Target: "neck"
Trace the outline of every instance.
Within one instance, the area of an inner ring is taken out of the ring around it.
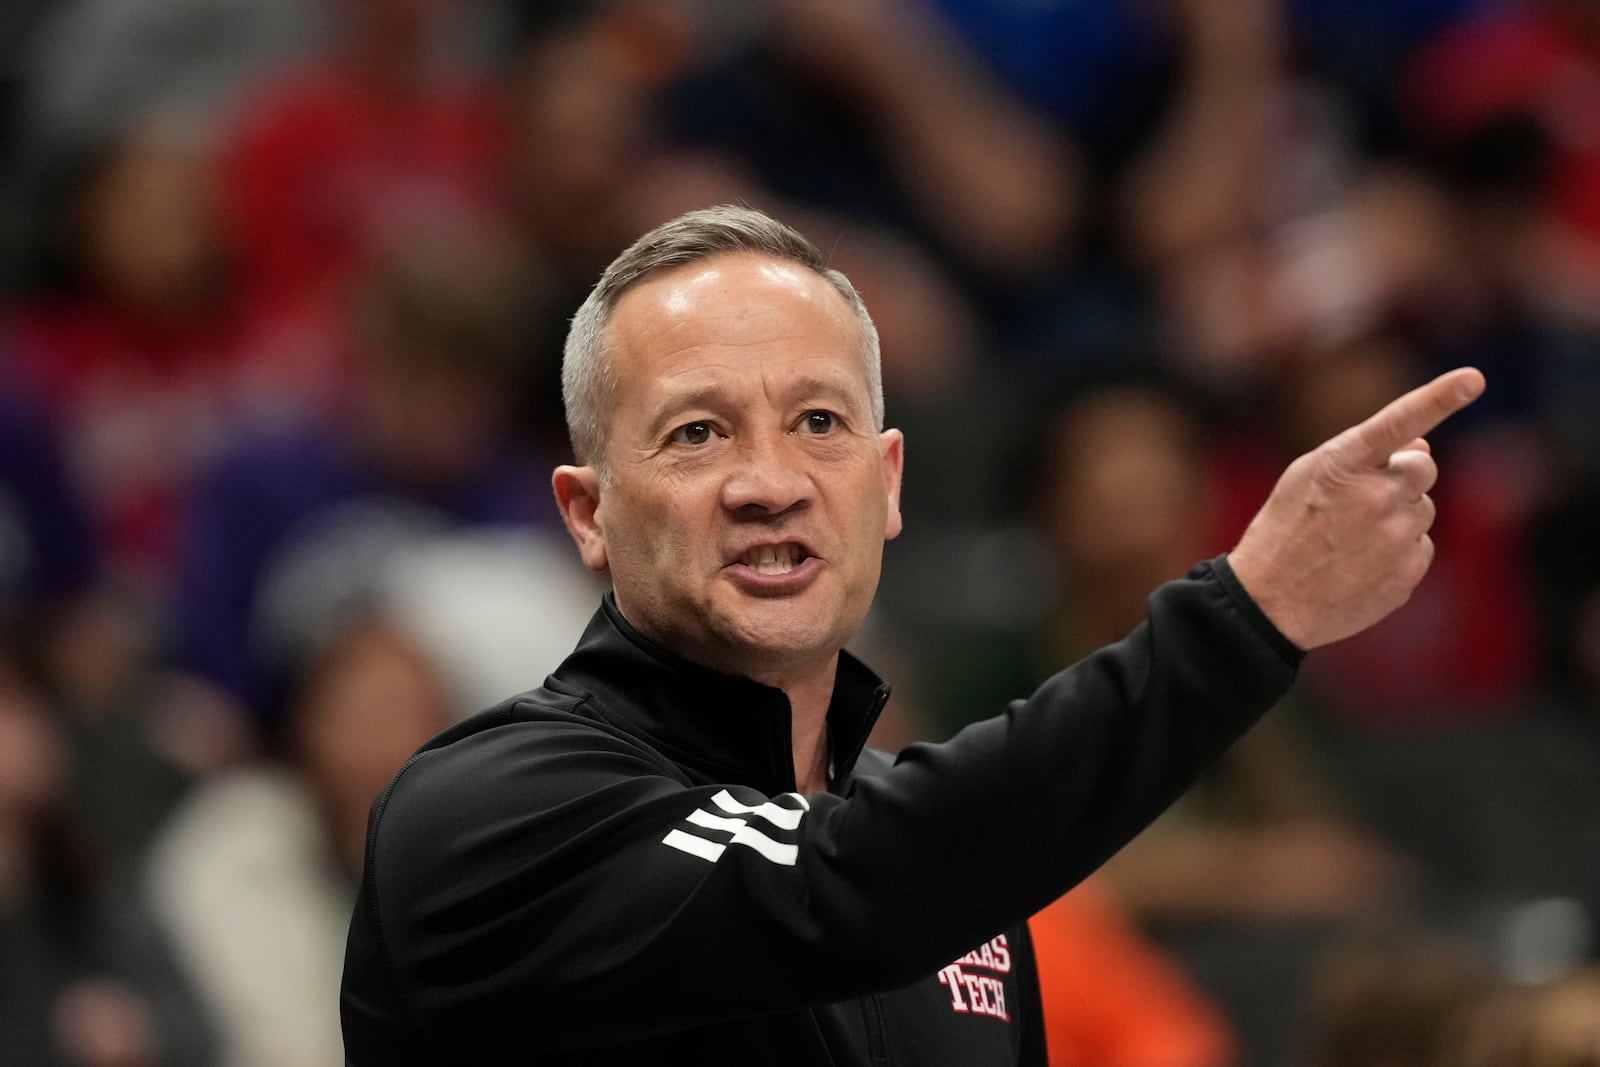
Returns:
[[[832,755],[828,737],[827,716],[832,699],[836,669],[836,660],[830,662],[826,671],[811,673],[803,677],[758,678],[754,680],[782,689],[788,697],[791,710],[791,746],[797,792],[807,796],[826,791],[830,781],[829,769]]]
[[[797,720],[793,729],[792,746],[795,770],[796,789],[803,795],[809,796],[825,792],[830,784],[831,749],[824,720],[821,727],[804,731]]]

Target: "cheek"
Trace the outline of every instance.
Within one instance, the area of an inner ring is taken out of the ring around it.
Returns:
[[[669,585],[680,579],[694,557],[697,547],[706,544],[706,536],[698,536],[685,509],[673,507],[669,500],[630,499],[608,509],[603,519],[607,550],[614,579],[657,586]]]
[[[847,502],[841,501],[842,513],[836,513],[836,529],[842,532],[847,542],[844,546],[853,570],[865,576],[875,575],[880,565],[884,545],[888,535],[889,515],[881,481],[862,486],[862,491],[852,495]]]

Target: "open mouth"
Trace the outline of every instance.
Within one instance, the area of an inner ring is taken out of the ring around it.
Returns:
[[[741,557],[740,562],[758,572],[765,575],[781,575],[787,573],[806,559],[808,555],[801,546],[795,543],[790,542],[773,545],[762,545],[752,548]]]

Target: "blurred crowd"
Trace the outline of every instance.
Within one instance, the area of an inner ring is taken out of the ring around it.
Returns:
[[[907,430],[906,534],[891,548],[863,651],[898,684],[880,744],[944,738],[1139,622],[1148,590],[1232,544],[1288,460],[1439,370],[1470,362],[1488,373],[1490,394],[1431,439],[1440,463],[1436,564],[1411,602],[1375,629],[1311,656],[1291,697],[1157,825],[1036,921],[1055,1067],[1596,1067],[1600,1043],[1600,3],[1574,0],[10,0],[0,23],[0,1065],[314,1067],[341,1063],[336,990],[369,802],[415,746],[456,718],[542,680],[580,632],[600,593],[560,530],[547,475],[567,454],[557,375],[566,320],[607,261],[642,230],[692,207],[742,201],[798,225],[859,285],[880,327],[890,422]]]

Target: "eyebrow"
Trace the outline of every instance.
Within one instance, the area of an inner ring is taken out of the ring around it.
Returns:
[[[648,425],[652,435],[658,433],[682,410],[694,408],[717,408],[726,404],[726,391],[720,383],[714,382],[670,394],[658,404]],[[852,400],[852,389],[842,381],[832,378],[812,375],[797,379],[785,393],[784,401],[789,404],[801,398],[813,397],[828,399]]]
[[[655,436],[665,429],[667,423],[678,417],[680,412],[692,408],[715,408],[725,392],[719,384],[713,383],[666,395],[655,407],[647,426],[650,435]]]

